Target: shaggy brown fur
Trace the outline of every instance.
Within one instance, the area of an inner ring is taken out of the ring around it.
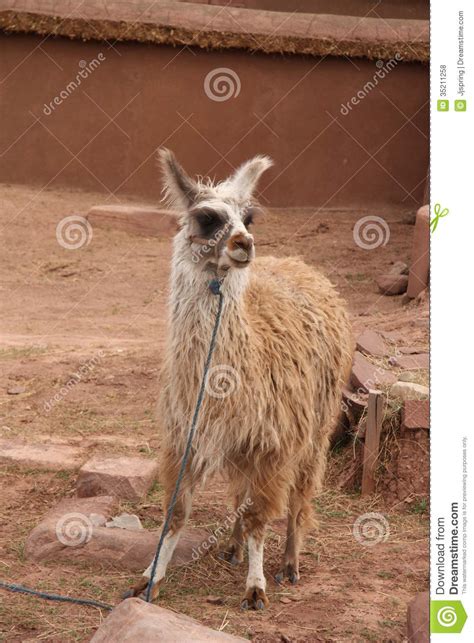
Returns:
[[[313,496],[322,486],[330,435],[340,405],[341,387],[347,377],[352,355],[352,339],[345,306],[327,279],[298,259],[268,257],[252,261],[253,239],[241,222],[258,177],[269,164],[264,157],[258,157],[238,170],[234,178],[216,186],[197,184],[190,198],[194,210],[219,212],[221,227],[226,224],[226,231],[213,254],[190,266],[189,256],[196,233],[196,221],[183,218],[183,228],[175,239],[171,294],[171,318],[170,335],[162,376],[163,389],[160,404],[160,416],[163,422],[163,446],[162,475],[167,505],[173,491],[195,404],[216,312],[217,298],[209,291],[208,284],[212,271],[226,275],[222,285],[224,304],[221,324],[191,457],[169,535],[178,535],[189,514],[192,494],[197,485],[214,473],[225,473],[237,508],[248,499],[246,510],[237,521],[225,555],[232,562],[242,562],[244,541],[249,540],[249,576],[242,606],[261,608],[267,605],[262,565],[265,526],[288,508],[288,527],[286,547],[278,580],[288,577],[293,583],[299,579],[298,559],[304,531],[311,522]],[[244,235],[249,256],[243,265],[235,265],[228,257],[229,240],[235,239],[239,242]],[[174,159],[171,167],[165,157],[168,190],[176,190],[175,172],[179,172],[179,187],[186,186],[186,198],[190,195],[190,179],[181,177],[182,169]],[[201,239],[208,223],[205,218],[203,228],[197,231]],[[136,587],[136,593],[146,587],[146,579]],[[243,177],[247,180],[242,201]]]

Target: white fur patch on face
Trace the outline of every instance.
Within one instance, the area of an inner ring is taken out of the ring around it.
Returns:
[[[252,536],[248,536],[248,547],[249,567],[246,585],[247,589],[254,587],[257,587],[265,590],[266,586],[266,581],[263,570],[263,560],[264,544],[263,539],[258,541]]]

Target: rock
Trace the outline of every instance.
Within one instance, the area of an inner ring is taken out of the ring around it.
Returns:
[[[18,395],[22,394],[26,392],[26,388],[22,386],[15,386],[17,387],[12,387],[7,390],[7,394],[12,395]]]
[[[425,353],[427,352],[427,347],[415,346],[413,347],[403,347],[399,348],[399,352],[403,354],[408,354],[406,355]]]
[[[102,514],[91,513],[90,515],[89,513],[89,518],[92,523],[93,526],[103,526],[107,523],[107,518]]]
[[[284,597],[280,597],[280,602],[284,604],[290,604],[292,602],[290,598],[286,597],[282,596]]]
[[[149,489],[156,477],[158,469],[158,463],[149,459],[137,457],[123,457],[109,458],[94,457],[83,465],[79,472],[77,483],[77,493],[79,497],[87,497],[97,495],[113,495],[120,498],[134,501],[142,499]]]
[[[114,517],[106,523],[106,527],[111,528],[118,528],[132,530],[142,530],[143,528],[139,517],[135,515],[123,513],[121,515]]]
[[[398,381],[403,382],[416,382],[416,377],[412,372],[408,371],[400,374],[398,378]]]
[[[103,526],[96,526],[94,516],[102,515],[109,519],[115,514],[118,508],[118,498],[111,496],[93,496],[95,497],[66,499],[45,515],[41,523],[34,528],[27,539],[25,549],[26,557],[37,562],[50,561],[80,561],[95,562],[101,565],[108,564],[118,569],[134,572],[143,572],[153,558],[159,538],[160,530],[141,530],[113,529]],[[211,549],[209,535],[206,531],[192,528],[185,528],[171,560],[172,565],[188,564]]]
[[[409,643],[429,643],[429,592],[422,592],[424,593],[419,593],[412,599],[408,605],[407,614],[407,639]]]
[[[356,351],[354,357],[351,375],[351,382],[353,386],[359,394],[359,389],[364,392],[368,393],[370,389],[374,389],[380,386],[388,386],[396,382],[395,376],[379,366],[373,364],[363,356],[360,352]]]
[[[418,210],[416,217],[415,230],[414,230],[408,288],[407,293],[412,298],[416,297],[429,286],[429,262],[430,258],[429,254],[430,236],[429,217],[430,219],[429,209],[429,205],[425,205]]]
[[[363,411],[367,407],[368,399],[368,395],[362,391],[356,392],[352,390],[352,389],[345,385],[342,389],[343,403],[347,404],[349,407],[353,407],[359,411]]]
[[[368,355],[383,357],[387,351],[385,343],[382,337],[376,332],[372,330],[366,330],[357,338],[356,343],[357,350],[358,350]]]
[[[396,343],[397,342],[402,341],[403,337],[399,332],[391,331],[379,331],[379,333],[383,336],[385,340]]]
[[[78,469],[85,458],[85,451],[79,448],[65,444],[45,443],[30,443],[20,440],[12,440],[0,439],[0,463],[13,464],[26,467],[49,470],[74,470]]]
[[[402,417],[402,429],[405,430],[429,429],[430,425],[430,409],[429,400],[406,400],[404,406]]]
[[[398,367],[403,368],[407,370],[429,369],[429,353],[418,353],[420,354],[405,355],[397,356],[394,360],[393,364]]]
[[[136,643],[137,641],[162,643],[195,641],[205,643],[209,641],[235,642],[248,640],[208,628],[197,621],[185,615],[174,612],[136,598],[130,598],[120,603],[103,622],[91,640],[91,643],[109,643],[113,641],[120,641],[120,643]]]
[[[153,237],[169,238],[174,235],[177,230],[177,220],[172,211],[146,206],[118,205],[93,206],[87,215],[87,218],[92,227],[111,228],[124,231],[129,233]]]
[[[404,275],[386,274],[379,276],[376,280],[377,284],[381,293],[390,296],[403,294],[407,290],[408,282],[408,276]]]
[[[223,605],[224,603],[224,601],[222,597],[218,596],[213,596],[211,595],[206,597],[206,602],[211,604],[214,605]]]
[[[407,264],[401,261],[396,261],[392,266],[390,269],[388,274],[395,275],[408,275],[409,271],[409,268]]]
[[[403,400],[429,399],[429,387],[421,385],[415,383],[399,381],[391,386],[390,391],[391,396],[400,398]]]

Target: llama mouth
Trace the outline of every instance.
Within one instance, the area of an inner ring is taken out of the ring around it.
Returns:
[[[248,267],[252,260],[251,258],[245,259],[247,260],[241,261],[237,260],[230,257],[226,257],[224,262],[218,265],[218,270],[226,273],[232,268],[242,269]]]

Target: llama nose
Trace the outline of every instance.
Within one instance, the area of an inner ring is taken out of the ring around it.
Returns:
[[[227,251],[229,256],[236,261],[241,262],[248,262],[252,257],[254,241],[252,236],[240,232],[231,236],[227,242]]]

